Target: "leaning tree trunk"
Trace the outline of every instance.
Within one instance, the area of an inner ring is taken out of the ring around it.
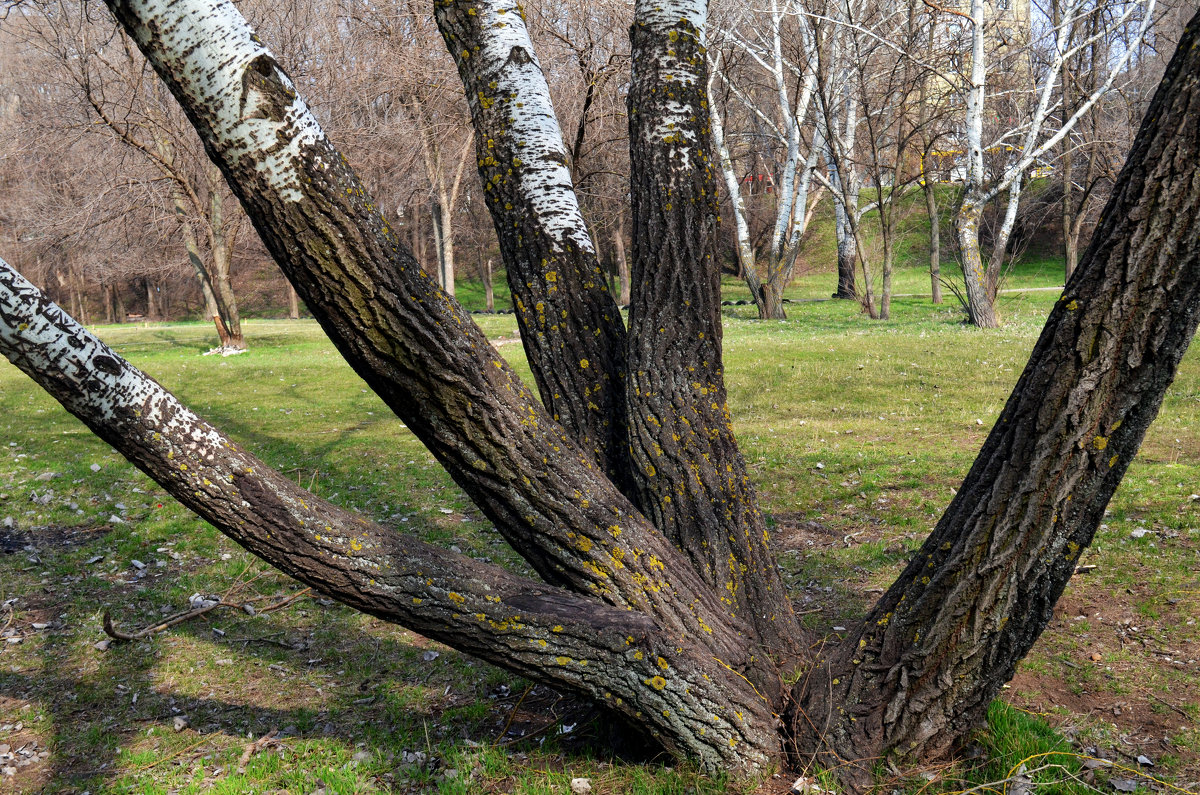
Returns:
[[[779,753],[774,718],[758,693],[732,667],[715,665],[712,656],[739,657],[737,638],[694,655],[679,647],[692,645],[645,614],[578,596],[396,533],[322,500],[268,467],[179,403],[175,397],[105,346],[0,259],[0,352],[44,387],[72,413],[181,502],[244,547],[291,576],[359,610],[403,626],[526,677],[593,700],[646,728],[676,754],[695,757],[714,772],[730,769],[747,776],[768,765]]]
[[[525,27],[522,10],[517,0],[451,0],[434,5],[437,22],[463,82],[476,134],[477,163],[500,246],[525,350],[545,406],[626,493],[630,493],[624,412],[625,362],[625,331],[617,305],[611,295],[575,195],[563,137],[551,103],[549,90]]]
[[[895,757],[901,762],[937,757],[957,745],[983,720],[987,707],[1051,619],[1052,611],[1156,413],[1200,319],[1200,186],[1193,167],[1200,155],[1200,13],[1190,23],[1152,103],[1094,237],[1055,308],[1023,374],[967,478],[931,536],[866,619],[840,646],[826,654],[796,688],[792,722],[798,759],[814,755],[825,764]],[[865,764],[849,778],[867,776]]]

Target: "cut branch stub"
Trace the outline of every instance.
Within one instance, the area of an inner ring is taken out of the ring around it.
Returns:
[[[796,714],[789,717],[801,761],[817,755],[825,765],[895,755],[919,759],[941,755],[982,722],[988,706],[1052,617],[1052,611],[1103,517],[1104,510],[1156,414],[1200,319],[1200,187],[1194,165],[1200,157],[1200,14],[1189,25],[1146,116],[1090,247],[1055,307],[1022,376],[970,472],[935,531],[858,630],[825,658],[795,691]]]
[[[710,143],[704,34],[706,3],[695,2],[638,2],[631,34],[634,66],[629,98],[634,240],[628,389],[630,442],[640,506],[660,530],[689,555],[710,586],[717,590],[728,612],[752,624],[765,647],[785,654],[793,649],[798,629],[769,546],[767,529],[732,430],[722,370],[719,268],[715,260],[719,193]]]
[[[435,5],[436,19],[465,87],[476,135],[476,152],[487,204],[495,225],[528,360],[546,408],[596,460],[622,490],[630,494],[624,397],[625,375],[625,331],[617,305],[609,291],[575,194],[562,134],[542,71],[533,50],[519,4],[512,0],[439,0]]]

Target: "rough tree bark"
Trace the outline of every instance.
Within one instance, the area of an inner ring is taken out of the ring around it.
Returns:
[[[1158,406],[1200,318],[1200,188],[1192,167],[1200,153],[1200,15],[1188,26],[1095,239],[1048,324],[1028,367],[955,501],[912,564],[844,643],[808,660],[796,688],[785,691],[771,653],[799,638],[785,603],[725,408],[713,256],[716,191],[704,123],[702,2],[638,3],[633,33],[636,70],[630,89],[635,215],[628,405],[641,514],[601,471],[594,457],[539,405],[462,311],[404,249],[277,65],[230,3],[205,0],[107,0],[179,100],[269,248],[345,358],[427,446],[544,581],[539,583],[415,541],[329,505],[272,472],[102,345],[7,266],[0,262],[0,350],[96,432],[183,502],[249,550],[340,600],[536,680],[597,701],[648,730],[675,754],[696,758],[706,770],[748,777],[790,757],[835,766],[848,788],[861,788],[875,759],[932,757],[949,749],[977,726],[989,701],[1042,629]],[[722,576],[702,543],[721,546],[734,587],[712,592]],[[678,550],[694,527],[702,549]],[[589,321],[561,317],[564,335]],[[728,536],[706,535],[715,521]]]
[[[798,628],[770,550],[768,532],[734,436],[726,398],[721,357],[720,270],[716,260],[719,191],[710,141],[705,50],[706,0],[638,0],[631,34],[633,71],[628,99],[630,128],[633,242],[627,401],[631,456],[640,505],[653,524],[687,554],[733,615],[749,620],[767,649],[790,653]]]
[[[624,412],[625,364],[625,331],[618,308],[610,293],[573,188],[568,155],[545,81],[516,0],[444,0],[435,3],[436,20],[462,78],[475,129],[478,165],[512,293],[521,335],[542,399],[553,418],[567,428],[617,484],[630,494]]]

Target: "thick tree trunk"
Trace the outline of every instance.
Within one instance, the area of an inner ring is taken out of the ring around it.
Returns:
[[[1054,310],[1022,376],[968,476],[932,535],[865,620],[798,685],[792,722],[800,760],[813,753],[824,765],[898,757],[900,762],[933,758],[956,746],[983,718],[988,705],[1041,633],[1154,416],[1200,318],[1200,183],[1195,180],[1194,164],[1200,156],[1200,14],[1189,25],[1150,108],[1092,242]],[[847,778],[862,780],[870,761]]]
[[[662,630],[651,617],[553,588],[390,531],[314,496],[249,454],[178,402],[169,392],[104,346],[0,259],[0,352],[43,386],[71,412],[188,507],[249,550],[295,578],[362,611],[409,628],[526,677],[593,700],[648,729],[672,752],[697,758],[713,772],[731,769],[745,775],[765,766],[780,753],[775,721],[760,695],[732,669],[713,663],[713,655],[737,657],[736,640],[722,652]]]
[[[783,280],[772,279],[762,282],[759,287],[761,301],[756,302],[759,308],[759,319],[780,320],[786,320],[786,313],[784,307],[782,290],[778,282]]]
[[[731,617],[731,608],[665,536],[646,521],[527,390],[470,319],[405,251],[342,157],[332,147],[291,84],[230,3],[195,0],[112,0],[110,6],[183,106],[265,242],[325,330],[357,372],[427,446],[499,530],[547,582],[647,616],[656,626],[654,637],[670,643],[654,662],[662,673],[632,682],[630,668],[614,665],[587,665],[589,674],[626,680],[618,708],[634,709],[669,748],[699,758],[712,771],[726,765],[740,774],[769,764],[780,753],[773,716],[758,689],[779,682],[771,662],[752,641],[756,616]],[[564,339],[598,335],[573,326],[577,318],[565,317]],[[572,669],[577,658],[563,653],[549,663]],[[735,720],[737,737],[722,727]],[[772,596],[786,605],[781,586]],[[511,649],[487,657],[513,656]],[[696,685],[707,676],[715,685]]]
[[[623,491],[630,494],[624,399],[625,377],[625,330],[616,304],[610,293],[575,195],[562,134],[550,100],[549,90],[526,31],[520,5],[514,0],[453,0],[435,5],[436,20],[464,83],[475,129],[479,171],[498,237],[524,346],[543,401],[553,418],[566,427]]]
[[[183,105],[266,244],[351,365],[428,447],[549,587],[396,534],[321,501],[255,460],[106,348],[0,261],[0,351],[171,493],[255,554],[357,608],[398,623],[540,682],[594,699],[652,731],[671,751],[738,778],[765,769],[780,755],[778,673],[766,655],[790,648],[798,635],[762,530],[743,463],[733,441],[722,383],[713,183],[703,119],[703,2],[638,3],[630,100],[635,237],[629,405],[639,494],[663,531],[648,522],[522,385],[463,311],[403,247],[280,70],[229,2],[206,0],[108,0],[114,12]],[[793,689],[785,723],[796,762],[818,759],[858,787],[880,759],[934,757],[964,738],[1042,628],[1160,402],[1200,315],[1200,189],[1192,165],[1200,154],[1200,52],[1195,45],[1200,14],[1186,32],[1097,234],[972,472],[920,554],[846,642],[825,652]],[[564,337],[596,332],[567,315],[560,320]],[[496,8],[479,3],[457,10],[484,17]]]
[[[796,641],[798,628],[769,547],[768,532],[734,436],[726,398],[721,361],[720,271],[715,258],[719,191],[713,171],[707,109],[707,68],[704,50],[706,0],[638,0],[631,34],[633,71],[628,100],[630,133],[633,228],[633,299],[630,315],[628,391],[630,445],[640,505],[656,527],[687,554],[732,615],[752,624],[765,647],[788,652]]]

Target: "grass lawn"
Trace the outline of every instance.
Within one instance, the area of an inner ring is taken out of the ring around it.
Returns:
[[[314,792],[567,793],[571,777],[589,777],[596,793],[715,793],[733,790],[689,767],[617,760],[584,707],[404,630],[342,608],[270,569],[181,508],[5,362],[0,365],[0,626],[0,744],[25,765],[0,779],[0,792]],[[774,531],[786,580],[806,624],[836,640],[838,627],[862,614],[933,526],[1005,400],[1057,294],[1051,290],[1003,297],[1004,329],[987,333],[962,326],[957,306],[900,297],[889,323],[872,323],[846,302],[795,303],[786,322],[754,321],[752,307],[727,307],[725,345],[731,404],[739,436]],[[1083,563],[1096,568],[1074,577],[1045,635],[1025,661],[978,740],[975,763],[916,772],[895,786],[911,792],[947,792],[1005,778],[1023,762],[1041,792],[1111,791],[1109,777],[1195,790],[1200,774],[1200,357],[1192,352]],[[225,359],[199,355],[216,342],[209,325],[101,328],[103,339],[256,454],[328,499],[426,539],[509,567],[522,565],[411,434],[351,372],[313,322],[247,321],[250,353]],[[104,610],[125,630],[148,626],[184,608],[197,593],[254,609],[220,609],[142,641],[102,648]],[[512,339],[516,318],[495,315],[480,319],[492,339]],[[521,346],[501,343],[501,353],[528,376]],[[830,290],[827,276],[797,286],[797,296]],[[1054,284],[1052,267],[1027,283]],[[762,792],[785,792],[779,779],[765,782]],[[249,745],[273,729],[279,742]]]

